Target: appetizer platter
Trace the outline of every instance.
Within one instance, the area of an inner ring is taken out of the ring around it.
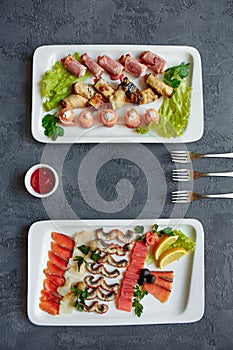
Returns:
[[[204,125],[203,116],[202,72],[200,55],[195,48],[183,46],[145,46],[111,45],[58,45],[54,46],[43,46],[36,49],[33,59],[32,123],[32,135],[38,141],[46,143],[130,142],[153,143],[167,143],[194,142],[202,137]]]
[[[42,221],[34,223],[30,228],[28,239],[28,316],[31,322],[38,325],[83,325],[161,324],[166,323],[185,323],[198,321],[203,316],[204,310],[204,234],[202,226],[199,221],[192,219],[163,219],[143,220],[90,220],[84,221],[72,220]]]

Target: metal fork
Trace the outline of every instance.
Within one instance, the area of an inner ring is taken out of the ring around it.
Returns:
[[[186,203],[195,201],[199,199],[208,198],[232,198],[233,200],[233,193],[223,194],[208,194],[210,195],[204,194],[199,194],[194,192],[188,191],[176,191],[172,192],[172,202],[175,203]]]
[[[172,179],[175,181],[191,181],[202,177],[211,176],[229,177],[233,177],[233,172],[214,173],[205,173],[197,171],[194,170],[194,171],[187,169],[174,169],[172,175]]]
[[[233,158],[233,153],[214,154],[201,154],[193,152],[185,151],[171,151],[171,155],[172,159],[173,162],[184,163],[188,163],[200,158]]]

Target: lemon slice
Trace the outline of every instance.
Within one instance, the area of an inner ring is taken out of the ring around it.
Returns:
[[[171,244],[173,244],[178,238],[178,236],[165,236],[161,238],[158,245],[155,246],[155,250],[154,252],[155,256],[155,260],[158,260],[161,254],[167,250]]]
[[[161,255],[160,256],[158,262],[160,270],[161,269],[167,265],[170,264],[175,261],[188,254],[188,250],[187,252],[184,248],[178,247],[176,247],[166,251]]]

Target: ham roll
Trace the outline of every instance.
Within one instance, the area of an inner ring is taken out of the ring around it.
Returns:
[[[85,110],[87,111],[83,111],[79,114],[78,118],[79,122],[83,128],[91,128],[94,124],[94,120],[93,116],[89,110]]]
[[[146,111],[146,112],[144,116],[144,119],[146,124],[150,124],[150,122],[154,121],[159,122],[159,115],[157,111],[158,110],[156,110],[152,108],[151,108],[147,110]]]
[[[116,111],[115,111],[111,109],[103,109],[98,112],[98,116],[101,123],[105,125],[107,127],[112,127],[116,124],[118,119],[118,115],[117,115]]]
[[[141,118],[138,112],[133,108],[126,112],[125,121],[126,126],[130,128],[137,128],[141,123]]]
[[[61,123],[65,126],[74,126],[76,123],[74,119],[74,111],[68,107],[63,109],[62,109],[59,115],[59,119]]]
[[[150,68],[157,74],[159,74],[163,72],[165,68],[166,64],[166,61],[161,57],[150,51],[144,51],[139,57],[139,59],[142,63],[146,65]]]
[[[82,77],[86,72],[86,67],[76,60],[72,56],[70,53],[69,55],[62,59],[61,60],[66,68],[73,74],[78,77]]]
[[[104,69],[93,59],[85,53],[81,56],[81,59],[84,65],[99,79],[102,75],[104,73]]]
[[[115,80],[119,79],[123,71],[124,67],[122,64],[116,61],[110,57],[106,55],[103,55],[98,57],[98,61],[99,65],[105,69],[110,76],[111,80]]]
[[[130,54],[125,54],[127,55],[122,55],[119,60],[124,66],[125,67],[125,71],[132,74],[137,77],[139,77],[145,74],[147,67],[143,64],[139,62],[134,58],[132,58]]]

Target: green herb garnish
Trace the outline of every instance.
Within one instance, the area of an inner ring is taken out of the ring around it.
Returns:
[[[75,261],[78,261],[78,269],[80,272],[80,268],[83,263],[86,263],[84,264],[88,265],[88,262],[83,258],[85,257],[80,256],[76,256],[72,259]]]
[[[171,67],[166,70],[164,74],[164,78],[163,81],[168,85],[174,88],[175,89],[180,85],[181,81],[180,79],[183,79],[187,77],[189,73],[190,65],[190,63],[185,64],[183,61],[180,65]]]
[[[143,311],[143,306],[140,302],[143,298],[144,296],[148,294],[148,292],[142,289],[141,286],[137,285],[136,286],[134,292],[134,296],[133,303],[134,311],[137,316],[140,317]]]
[[[134,229],[135,233],[140,234],[142,234],[144,231],[144,226],[136,226]]]
[[[96,251],[92,251],[91,255],[90,256],[91,259],[97,262],[101,259],[101,255],[100,254],[95,252]]]
[[[77,248],[85,255],[87,255],[89,253],[90,249],[90,247],[83,245],[82,245]]]
[[[73,286],[71,290],[73,291],[77,299],[76,300],[73,304],[73,305],[78,311],[82,312],[84,310],[85,304],[85,300],[86,300],[88,296],[88,292],[86,290],[84,291],[79,290],[76,286]]]
[[[167,227],[159,231],[158,232],[158,236],[160,237],[164,235],[170,236],[174,236],[174,232],[172,228],[168,227]]]
[[[48,114],[44,116],[42,120],[42,125],[44,128],[44,134],[49,137],[54,141],[60,136],[60,137],[64,135],[64,129],[61,127],[56,125],[58,122],[59,124],[59,118],[54,115]]]

